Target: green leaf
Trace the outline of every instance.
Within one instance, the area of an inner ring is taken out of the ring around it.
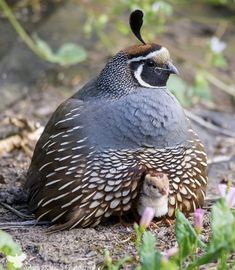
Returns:
[[[231,210],[222,198],[220,201],[215,204],[212,208],[212,234],[211,245],[216,246],[216,245],[220,245],[224,242],[227,243],[227,248],[235,250],[235,218]]]
[[[175,270],[179,269],[175,262],[169,261],[171,260],[166,260],[162,259],[161,262],[161,264],[160,268],[156,268],[156,270],[158,269],[163,270]]]
[[[50,59],[52,56],[53,58],[53,53],[49,45],[43,40],[36,35],[34,35],[33,38],[37,47],[44,56],[45,58]]]
[[[176,212],[176,228],[175,226],[176,232],[176,237],[179,247],[180,260],[182,261],[185,258],[190,255],[195,251],[195,247],[199,244],[202,248],[206,245],[198,239],[198,236],[194,229],[184,215],[178,210]]]
[[[195,79],[194,85],[192,86],[193,94],[193,95],[198,97],[203,100],[207,100],[211,101],[211,95],[209,85],[206,76],[206,72],[200,70],[200,71],[197,72]]]
[[[195,267],[201,266],[216,260],[216,259],[220,257],[221,252],[222,252],[224,247],[223,246],[219,246],[221,247],[218,247],[214,250],[209,251],[207,252],[199,258],[194,261],[187,266],[186,270],[190,270],[195,269]]]
[[[113,262],[113,261],[108,250],[105,250],[104,265],[108,270],[117,270],[121,269],[126,262],[131,261],[131,257],[127,256],[123,258],[118,260],[119,261]]]
[[[145,228],[144,227],[139,225],[136,223],[134,223],[134,228],[136,235],[136,239],[135,243],[137,251],[139,251],[140,246],[142,239],[143,233],[145,232]]]
[[[85,50],[80,46],[76,44],[72,43],[67,43],[61,46],[56,53],[54,53],[48,44],[43,40],[38,37],[38,36],[34,35],[34,39],[35,43],[43,58],[48,61],[52,63],[56,63],[62,65],[72,65],[76,64],[85,60],[87,56]]]
[[[199,258],[198,258],[193,262],[188,265],[187,270],[195,269],[195,267],[209,263],[216,260],[219,260],[221,265],[226,264],[226,260],[229,255],[235,252],[235,233],[234,235],[235,227],[235,219],[234,215],[232,211],[225,202],[224,199],[220,199],[212,208],[212,236],[209,244],[205,250],[204,254]],[[222,269],[224,268],[219,268]]]
[[[66,43],[68,44],[64,44],[57,52],[54,56],[57,63],[61,64],[62,65],[72,65],[76,64],[85,60],[87,56],[85,51],[81,46],[71,43]]]
[[[7,256],[8,255],[14,256],[18,255],[22,253],[20,246],[15,242],[14,241],[10,235],[3,231],[0,231],[0,253],[2,253]]]
[[[156,249],[156,240],[152,233],[148,231],[145,231],[143,235],[143,239],[142,243],[140,247],[140,261],[142,268],[140,269],[145,270],[156,269],[160,269],[161,256],[160,252],[157,252]]]
[[[156,2],[159,4],[159,10],[165,14],[167,16],[171,16],[173,13],[173,9],[171,4],[161,1]]]
[[[124,35],[128,35],[130,31],[128,25],[127,27],[126,23],[119,21],[121,22],[117,22],[116,24],[116,28],[117,26],[118,31]]]
[[[180,78],[175,76],[171,76],[168,81],[167,85],[168,87],[171,91],[177,98],[182,105],[187,107],[188,106],[192,104],[192,103],[190,99],[188,94],[188,90],[189,86]]]
[[[9,270],[12,269],[21,269],[23,266],[23,262],[27,257],[25,253],[23,253],[20,255],[12,256],[8,255],[7,258],[8,264],[8,268]]]
[[[222,68],[227,66],[228,64],[225,58],[222,53],[217,53],[219,54],[214,53],[212,56],[211,63],[213,66]]]

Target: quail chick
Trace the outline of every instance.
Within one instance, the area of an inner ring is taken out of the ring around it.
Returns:
[[[162,173],[153,173],[151,174],[147,174],[145,177],[142,188],[140,192],[140,195],[139,200],[137,204],[137,210],[140,216],[141,216],[143,212],[146,207],[150,207],[154,209],[155,211],[155,217],[160,217],[166,215],[168,211],[168,204],[169,184],[169,180],[166,174]]]

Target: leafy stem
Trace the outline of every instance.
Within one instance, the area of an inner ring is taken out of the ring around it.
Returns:
[[[0,7],[9,21],[21,38],[30,49],[40,58],[44,60],[52,63],[56,63],[62,65],[71,65],[76,64],[86,59],[86,53],[84,49],[80,46],[76,44],[71,43],[67,43],[61,46],[55,54],[50,47],[45,41],[41,39],[35,34],[32,39],[26,32],[17,20],[12,12],[10,8],[4,0],[0,0]]]
[[[36,55],[45,60],[47,60],[46,56],[44,54],[36,45],[33,40],[26,32],[17,20],[12,12],[10,8],[5,1],[6,0],[0,0],[0,6],[2,9],[5,15],[9,21],[21,38],[26,44]]]

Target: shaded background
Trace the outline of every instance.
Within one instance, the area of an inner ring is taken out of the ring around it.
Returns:
[[[0,36],[0,93],[2,98],[0,102],[0,111],[15,102],[27,93],[37,89],[39,92],[42,84],[59,88],[67,92],[71,92],[100,71],[106,61],[106,59],[124,47],[138,42],[130,32],[128,22],[129,12],[136,8],[142,8],[145,12],[144,25],[142,32],[146,41],[160,43],[168,48],[181,73],[181,79],[173,78],[169,85],[185,107],[200,103],[203,107],[233,112],[234,104],[233,99],[235,95],[234,85],[235,71],[235,60],[234,56],[235,32],[234,22],[235,2],[230,0],[172,1],[155,1],[151,0],[145,1],[134,0],[130,1],[88,1],[72,0],[68,1],[56,0],[43,1],[39,0],[10,0],[9,3],[18,20],[31,36],[36,34],[50,46],[54,52],[63,45],[72,42],[82,46],[86,50],[87,54],[86,60],[76,65],[63,67],[57,64],[48,63],[37,57],[22,41],[1,12]]]

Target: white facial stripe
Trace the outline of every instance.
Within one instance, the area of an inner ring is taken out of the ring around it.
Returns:
[[[141,64],[134,73],[134,76],[140,85],[144,87],[151,88],[163,88],[161,87],[153,86],[143,81],[141,77],[141,74],[143,70],[143,65],[145,64]]]
[[[161,54],[167,54],[165,53],[169,54],[168,50],[164,47],[160,48],[162,49],[152,52],[145,56],[141,56],[134,58],[133,58],[130,60],[128,60],[128,63],[139,61],[153,58],[159,56]]]
[[[151,88],[156,88],[154,89],[159,88],[159,89],[161,88],[165,88],[162,86],[154,86],[149,84],[142,79],[141,76],[143,69],[144,64],[141,64],[134,73],[134,76],[140,85],[144,87]]]
[[[134,73],[134,75],[138,82],[141,86],[151,88],[155,88],[155,87],[150,85],[142,80],[141,75],[141,74],[143,70],[143,65],[145,64],[141,64]]]

